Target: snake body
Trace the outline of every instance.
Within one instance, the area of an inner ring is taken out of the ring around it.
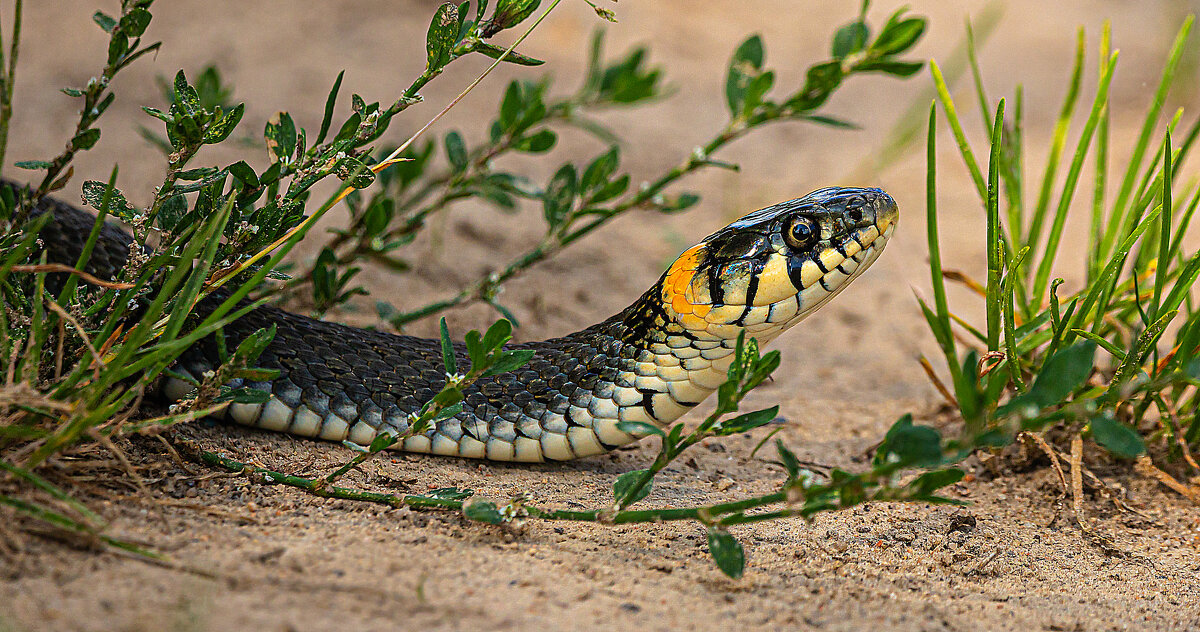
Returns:
[[[464,390],[463,411],[396,445],[406,451],[505,461],[564,460],[600,454],[642,437],[619,429],[618,421],[639,421],[665,427],[702,401],[723,382],[740,332],[766,343],[828,302],[875,261],[893,233],[898,211],[893,199],[879,189],[827,188],[747,214],[681,254],[655,284],[627,308],[603,322],[560,338],[509,346],[535,351],[530,362],[517,370],[481,379]],[[255,364],[280,372],[277,380],[230,383],[271,393],[265,404],[230,404],[226,416],[239,424],[304,436],[367,445],[381,432],[403,433],[422,406],[447,382],[439,341],[373,331],[313,319],[272,307],[260,307],[224,328],[228,348],[265,326],[276,325],[276,336]],[[56,216],[41,234],[52,259],[73,263],[92,226],[92,216],[60,202],[45,200],[42,207]],[[106,227],[88,267],[96,273],[112,275],[123,264],[133,238],[112,226]],[[219,366],[217,342],[210,338],[185,351],[174,370],[198,380]],[[185,400],[193,388],[187,381],[168,377],[160,390],[169,401]],[[466,365],[465,349],[456,347],[460,367]]]

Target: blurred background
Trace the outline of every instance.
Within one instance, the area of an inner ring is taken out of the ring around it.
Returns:
[[[932,94],[927,70],[905,81],[880,75],[854,78],[820,111],[858,124],[856,131],[785,122],[754,132],[715,158],[740,164],[740,172],[713,169],[685,179],[675,191],[697,191],[704,200],[685,215],[632,212],[509,284],[500,299],[522,322],[518,340],[560,335],[616,313],[645,290],[677,253],[733,219],[753,209],[830,185],[883,186],[900,202],[901,229],[880,262],[831,306],[776,344],[784,350],[784,372],[763,399],[805,392],[809,399],[854,396],[858,401],[889,402],[899,410],[934,397],[913,358],[933,345],[911,295],[929,284],[924,239],[924,120]],[[284,109],[309,131],[318,128],[329,86],[345,70],[338,121],[348,112],[349,93],[390,104],[425,65],[424,34],[438,1],[350,0],[301,4],[287,0],[172,0],[156,3],[147,41],[165,41],[159,54],[141,59],[116,80],[117,101],[101,121],[103,137],[76,161],[76,176],[60,196],[77,202],[83,180],[105,180],[115,164],[120,166],[118,185],[135,203],[146,202],[164,173],[164,159],[136,130],[157,124],[139,108],[165,106],[157,80],[183,69],[192,78],[214,64],[248,110],[236,134],[250,140],[198,157],[196,166],[245,159],[260,170],[268,163],[260,133],[267,118]],[[777,71],[777,91],[795,91],[809,65],[828,57],[831,33],[857,16],[859,1],[718,1],[596,2],[616,12],[619,24],[605,24],[582,0],[567,0],[519,49],[548,63],[538,68],[501,67],[433,129],[434,139],[455,128],[470,141],[483,138],[508,80],[553,75],[553,93],[565,94],[579,85],[592,30],[605,27],[610,57],[637,45],[649,46],[651,63],[664,69],[670,97],[644,107],[600,116],[623,139],[622,164],[636,183],[658,177],[722,127],[728,116],[722,90],[730,53],[748,34],[760,33],[766,45],[766,64]],[[876,29],[901,5],[930,19],[930,28],[913,56],[961,67],[966,22],[974,23],[989,97],[1011,97],[1017,83],[1023,84],[1029,173],[1039,173],[1068,77],[1079,27],[1088,35],[1088,57],[1081,103],[1090,104],[1101,23],[1112,19],[1114,46],[1122,51],[1113,91],[1113,154],[1131,144],[1179,24],[1200,2],[1151,0],[1017,1],[873,2],[868,19]],[[116,10],[93,1],[27,2],[6,177],[26,176],[10,163],[55,155],[69,137],[79,103],[58,90],[84,84],[102,65],[107,37],[90,19],[96,9]],[[406,275],[369,271],[363,278],[375,296],[409,309],[455,291],[527,249],[543,232],[540,208],[525,208],[513,217],[470,201],[441,216],[406,255],[418,265]],[[940,142],[940,185],[947,266],[977,272],[983,268],[982,209],[945,129]],[[479,55],[453,64],[422,92],[426,100],[395,120],[384,142],[396,144],[418,129],[491,61]],[[540,183],[565,159],[587,160],[606,149],[595,137],[565,129],[551,158],[518,158],[510,166]],[[1166,109],[1194,105],[1200,83],[1200,62],[1192,45]],[[973,143],[985,144],[978,108],[965,73],[955,92]],[[486,325],[497,316],[491,308],[477,305],[447,314],[456,331]],[[376,323],[370,298],[338,318],[359,324]],[[407,331],[428,336],[437,325],[428,318]],[[898,129],[917,133],[894,153]],[[505,32],[496,43],[507,44],[517,33]],[[309,257],[322,239],[298,252]]]

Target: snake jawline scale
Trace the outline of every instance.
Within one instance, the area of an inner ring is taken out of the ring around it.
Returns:
[[[518,370],[479,380],[464,391],[463,411],[396,445],[406,451],[505,461],[564,460],[600,454],[641,438],[618,429],[619,421],[641,421],[665,427],[706,398],[723,382],[740,332],[766,343],[828,302],[876,260],[894,231],[899,212],[893,199],[879,189],[825,188],[799,198],[754,211],[684,252],[649,290],[622,312],[586,329],[560,338],[509,346],[535,352],[530,362]],[[379,432],[404,433],[414,412],[437,393],[446,381],[439,342],[321,321],[264,306],[225,327],[225,340],[231,347],[260,328],[276,325],[276,336],[256,364],[280,371],[275,381],[231,384],[268,391],[271,397],[263,404],[231,404],[225,415],[239,424],[309,437],[368,445]],[[82,245],[91,227],[91,216],[49,199],[42,206],[57,217],[44,234],[52,258],[73,262],[70,244]],[[210,338],[183,353],[174,370],[198,379],[219,365],[216,341]],[[102,233],[99,260],[114,262],[88,265],[94,274],[111,276],[132,238],[109,227]],[[168,377],[161,391],[172,402],[187,397],[192,387],[182,380]],[[455,346],[460,366],[467,364],[465,349]]]

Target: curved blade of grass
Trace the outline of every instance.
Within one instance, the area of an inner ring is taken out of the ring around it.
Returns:
[[[1000,338],[1002,303],[1001,279],[1005,250],[1000,234],[999,201],[999,168],[1000,164],[1005,104],[1005,100],[1001,99],[997,106],[991,138],[986,198],[987,230],[986,242],[987,252],[987,290],[986,303],[988,352],[998,351]],[[998,395],[998,387],[990,385],[999,383],[999,380],[989,379],[989,393]]]
[[[1101,115],[1108,102],[1108,93],[1119,52],[1115,52],[1110,56],[1106,74],[1101,77],[1101,82],[1089,116],[1082,131],[1061,195],[1052,226],[1049,232],[1045,249],[1036,271],[1029,301],[1034,305],[1040,305],[1048,284],[1052,268],[1061,239],[1066,218],[1093,136]]]
[[[1110,132],[1110,111],[1106,105],[1102,112],[1097,131],[1096,150],[1094,161],[1094,178],[1091,217],[1091,229],[1088,236],[1088,250],[1085,256],[1086,268],[1086,278],[1089,284],[1095,278],[1099,271],[1101,259],[1098,254],[1100,242],[1102,238],[1104,215],[1104,206],[1108,167],[1108,152]],[[1102,77],[1111,71],[1108,65],[1111,51],[1111,21],[1105,20],[1102,30],[1099,54],[1100,63],[1099,76]]]
[[[975,184],[981,200],[986,200],[987,194],[987,188],[983,175],[967,140],[947,85],[940,68],[936,62],[931,59],[930,69],[937,91],[937,100],[941,104],[949,122],[959,150]]]
[[[1026,244],[1036,244],[1041,241],[1041,234],[1064,147],[1079,95],[1084,62],[1085,38],[1084,30],[1080,28],[1077,35],[1077,44],[1073,68],[1065,97],[1053,130],[1051,146],[1038,197],[1033,213],[1029,230],[1024,240]]]
[[[1021,377],[1020,356],[1017,349],[1015,330],[1015,294],[1014,289],[1020,266],[1030,249],[1025,245],[1008,264],[1007,271],[1002,282],[1004,326],[1003,331],[1007,362],[1011,378],[1018,392],[1023,392],[1026,387]]]
[[[1132,230],[1133,224],[1127,214],[1126,206],[1133,191],[1133,187],[1155,125],[1161,112],[1168,92],[1173,82],[1175,72],[1184,51],[1184,46],[1194,21],[1194,16],[1188,16],[1178,32],[1169,54],[1158,85],[1145,118],[1110,216],[1107,229],[1096,253],[1098,259],[1109,257],[1113,246],[1119,239],[1121,235],[1128,234]]]
[[[1127,355],[1126,351],[1122,349],[1111,341],[1099,335],[1083,329],[1075,329],[1071,331],[1081,337],[1094,342],[1113,356],[1122,362],[1126,359]]]
[[[1172,203],[1172,185],[1173,181],[1172,172],[1171,135],[1169,130],[1164,137],[1162,179],[1162,211],[1159,217],[1159,245],[1154,287],[1150,306],[1148,313],[1151,320],[1157,319],[1163,288],[1170,273],[1170,263],[1169,258],[1171,233]]]
[[[932,311],[918,298],[929,325],[939,344],[952,374],[958,370],[959,363],[956,349],[951,332],[940,249],[937,213],[936,166],[936,104],[930,103],[927,133],[926,213],[928,246],[932,287],[934,295],[934,310]],[[954,376],[955,382],[960,378]]]
[[[1178,314],[1178,310],[1172,310],[1165,313],[1139,335],[1131,348],[1117,369],[1105,393],[1117,394],[1119,388],[1141,370],[1143,361],[1154,348],[1158,340],[1171,320]]]
[[[1135,243],[1149,227],[1162,209],[1156,208],[1149,215],[1146,221],[1139,224],[1126,238],[1115,253],[1111,256],[1097,280],[1089,286],[1088,292],[1076,313],[1070,318],[1065,317],[1067,333],[1063,337],[1063,344],[1069,344],[1075,337],[1071,331],[1079,325],[1079,321],[1086,317],[1095,306],[1096,314],[1093,320],[1093,331],[1097,331],[1107,307],[1107,296],[1113,287],[1114,281],[1126,258]]]

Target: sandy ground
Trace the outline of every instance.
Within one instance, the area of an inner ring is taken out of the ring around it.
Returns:
[[[224,576],[215,581],[37,537],[16,541],[17,554],[0,558],[0,630],[593,629],[1180,630],[1200,629],[1200,510],[1119,468],[1099,471],[1124,487],[1145,517],[1118,511],[1101,498],[1090,498],[1087,511],[1120,553],[1096,548],[1075,528],[1054,474],[1042,469],[975,476],[951,490],[968,508],[881,504],[803,522],[777,522],[737,530],[749,554],[749,571],[741,580],[726,579],[712,564],[695,524],[612,527],[539,523],[501,531],[446,513],[423,513],[321,499],[173,462],[158,441],[138,438],[126,445],[150,492],[146,496],[115,469],[79,471],[93,505],[113,521],[113,533],[151,544],[187,564]],[[722,157],[742,164],[741,173],[708,172],[684,183],[706,200],[686,217],[631,214],[508,285],[503,300],[522,321],[521,340],[561,334],[616,312],[648,286],[682,248],[748,210],[830,184],[883,185],[900,203],[904,219],[888,253],[840,299],[776,343],[786,358],[776,381],[755,393],[753,404],[781,403],[788,423],[780,436],[805,459],[837,467],[863,467],[863,453],[901,413],[930,416],[938,401],[913,359],[933,346],[910,295],[928,284],[922,223],[924,157],[912,151],[880,171],[871,162],[910,103],[920,103],[929,81],[923,75],[907,83],[884,78],[857,78],[827,109],[862,124],[858,132],[779,124],[743,140]],[[167,41],[161,53],[121,75],[100,145],[79,160],[70,198],[84,179],[103,179],[118,162],[121,186],[137,201],[161,178],[162,161],[133,131],[148,120],[138,106],[162,104],[152,78],[217,63],[249,105],[243,127],[256,131],[275,110],[288,108],[302,125],[316,128],[331,79],[345,67],[345,87],[373,100],[391,100],[425,62],[421,36],[436,2],[365,0],[322,3],[301,13],[294,2],[160,2],[149,36]],[[676,90],[669,100],[633,112],[604,115],[626,140],[625,165],[637,178],[653,178],[718,129],[725,115],[720,87],[728,54],[746,33],[761,32],[784,87],[801,82],[804,67],[826,54],[829,32],[857,11],[857,2],[673,1],[616,5],[622,23],[609,29],[610,50],[649,42]],[[1197,2],[1061,2],[1053,12],[1038,2],[918,2],[914,8],[934,21],[917,54],[945,60],[961,39],[963,18],[999,8],[1004,14],[981,56],[994,97],[1024,82],[1030,139],[1047,139],[1065,80],[1077,25],[1095,39],[1102,19],[1111,18],[1122,58],[1114,93],[1115,156],[1132,135],[1179,20]],[[44,158],[59,149],[76,105],[56,88],[84,83],[101,60],[105,40],[89,19],[93,2],[28,3],[10,160]],[[650,444],[574,463],[521,467],[406,455],[371,462],[349,480],[368,489],[398,491],[460,485],[501,500],[523,491],[541,504],[565,508],[605,504],[614,476],[649,463],[656,447]],[[441,245],[419,244],[415,275],[367,277],[377,296],[410,307],[448,293],[519,253],[541,228],[536,210],[513,220],[473,206],[460,206],[438,227]],[[781,474],[765,454],[750,455],[757,436],[704,445],[664,474],[647,503],[678,506],[721,501],[770,490]],[[205,423],[181,431],[209,448],[273,468],[311,475],[347,458],[341,447]],[[978,271],[983,257],[978,204],[947,138],[940,156],[949,264]],[[585,3],[566,2],[528,43],[524,52],[547,59],[562,92],[576,84],[594,17]],[[421,123],[484,66],[478,60],[461,62],[426,92],[429,103],[393,128],[398,139]],[[442,127],[479,139],[498,98],[486,88],[470,96]],[[487,324],[494,314],[478,305],[449,314],[456,331]],[[567,134],[562,154],[583,158],[603,150],[594,140]],[[1190,105],[1198,97],[1195,55],[1173,104]],[[1045,140],[1031,140],[1030,171],[1040,170]],[[872,10],[878,24],[897,3],[888,1]],[[526,162],[529,172],[544,178],[547,164]],[[979,118],[964,91],[963,117]],[[354,323],[370,322],[369,312],[344,315]]]

